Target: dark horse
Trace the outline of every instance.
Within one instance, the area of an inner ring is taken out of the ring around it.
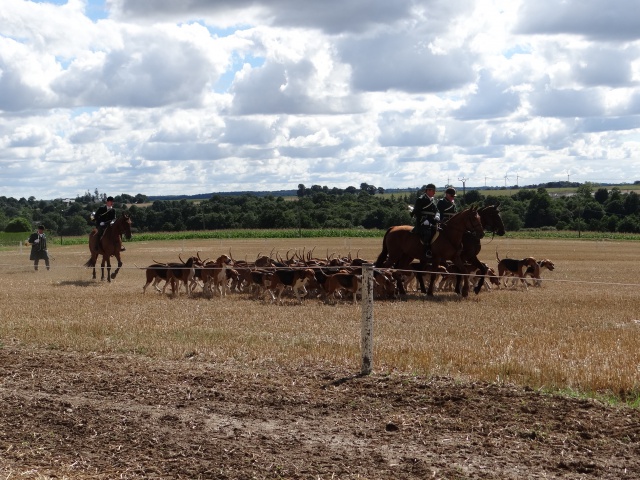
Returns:
[[[432,255],[431,260],[425,256],[424,247],[418,235],[412,232],[413,227],[407,225],[395,226],[388,229],[383,239],[383,249],[375,263],[375,267],[390,267],[407,270],[414,259],[419,259],[418,270],[426,271],[428,265],[431,265],[431,280],[429,289],[426,293],[421,275],[417,275],[423,292],[433,296],[433,289],[435,278],[440,266],[447,260],[451,260],[460,271],[464,271],[464,262],[462,258],[462,240],[465,232],[470,232],[478,238],[482,238],[485,234],[477,208],[469,208],[453,216],[432,239],[431,248]],[[464,296],[468,296],[468,277],[464,276],[464,287],[461,293],[458,283],[456,293],[460,293]],[[401,294],[405,293],[402,282],[398,280],[398,288]],[[486,272],[485,266],[478,261],[479,267]]]
[[[479,208],[478,211],[484,231],[501,236],[505,235],[505,230],[499,209],[500,204]],[[464,262],[481,269],[486,274],[483,263],[482,268],[477,266],[481,263],[478,258],[481,248],[481,243],[479,238],[471,232],[466,232],[463,237],[462,244],[462,258]],[[483,274],[480,280],[474,291],[476,294],[480,291],[485,279]],[[456,283],[456,291],[459,291],[459,283],[462,277],[458,275]]]
[[[105,279],[104,267],[106,262],[107,272],[107,280],[115,279],[122,265],[120,253],[122,244],[121,236],[124,234],[127,239],[131,239],[131,219],[129,214],[125,212],[121,216],[105,229],[101,239],[97,239],[97,229],[93,229],[89,237],[89,246],[91,254],[91,258],[86,262],[84,266],[89,268],[93,268],[93,279],[96,279],[96,264],[98,256],[102,254],[101,273],[101,281]],[[113,274],[110,273],[111,269],[110,257],[115,255],[118,265]]]

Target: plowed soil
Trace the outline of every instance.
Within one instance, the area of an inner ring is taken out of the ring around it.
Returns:
[[[549,395],[521,387],[482,383],[458,383],[451,379],[396,375],[359,376],[353,372],[314,365],[287,369],[271,364],[204,363],[195,358],[178,361],[155,360],[137,356],[85,354],[5,345],[0,350],[0,476],[4,478],[109,478],[211,478],[228,479],[271,478],[315,479],[344,478],[458,478],[506,479],[559,478],[640,479],[640,411],[627,407],[614,407],[592,400]]]

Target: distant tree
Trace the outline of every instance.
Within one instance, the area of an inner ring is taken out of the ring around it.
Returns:
[[[640,212],[640,197],[637,193],[632,191],[625,196],[624,202],[624,206],[625,214],[632,215]]]
[[[587,183],[580,185],[576,190],[576,195],[585,199],[591,200],[593,192],[593,188],[591,183],[587,182]]]
[[[640,222],[636,216],[627,216],[620,220],[617,226],[617,231],[625,233],[640,233]]]
[[[535,191],[531,189],[521,189],[513,195],[512,196],[513,199],[517,201],[528,201],[532,199],[536,195],[536,191]],[[546,189],[541,189],[544,190],[546,193]]]
[[[515,213],[515,212],[511,210],[501,211],[501,216],[506,231],[519,231],[523,226],[523,222],[520,216]]]
[[[600,188],[595,192],[594,197],[597,202],[601,204],[605,204],[609,197],[609,193],[607,189],[605,188]]]
[[[145,195],[140,194],[136,194],[135,197],[135,203],[138,204],[146,203],[148,201],[148,197]]]
[[[557,222],[557,218],[553,209],[551,199],[545,188],[539,188],[537,193],[530,201],[525,214],[525,227],[530,228],[538,228],[546,226],[554,226]]]
[[[367,213],[362,221],[362,226],[367,229],[375,228],[380,229],[385,228],[386,224],[385,225],[386,211],[382,208],[379,207],[374,210]]]
[[[619,187],[613,187],[610,192],[609,202],[610,201],[621,200],[622,198],[622,193]]]
[[[617,198],[615,199],[610,199],[605,206],[605,211],[609,214],[614,214],[622,216],[624,215],[625,209],[624,204],[621,198]]]
[[[8,222],[5,228],[5,232],[30,232],[32,229],[31,222],[27,219],[22,217],[18,217],[13,219]]]
[[[64,226],[61,230],[61,233],[68,236],[77,236],[86,234],[92,229],[87,224],[86,220],[83,216],[79,215],[73,215],[65,220]]]
[[[594,219],[600,220],[605,214],[603,207],[599,203],[594,201],[590,201],[583,207],[582,212],[582,217],[588,221]]]
[[[306,188],[304,184],[299,184],[298,186],[297,195],[299,198],[304,197],[306,192]]]

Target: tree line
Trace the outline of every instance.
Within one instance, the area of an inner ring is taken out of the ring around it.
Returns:
[[[300,185],[296,196],[288,197],[247,193],[235,196],[213,194],[210,198],[197,201],[184,199],[147,201],[148,197],[142,194],[132,195],[125,194],[114,196],[117,213],[129,212],[133,218],[133,230],[139,232],[168,232],[225,229],[384,229],[396,225],[414,223],[409,213],[421,189],[402,194],[386,194],[383,188],[361,183],[361,189],[351,187],[344,189]],[[521,188],[511,196],[483,194],[478,190],[470,190],[457,197],[458,208],[500,204],[506,231],[529,229],[570,230],[582,231],[640,233],[640,196],[633,191],[623,193],[617,186],[610,189],[587,184],[580,184],[571,195],[551,196],[545,187]],[[0,230],[8,232],[30,232],[41,222],[47,230],[57,235],[74,236],[88,234],[91,229],[90,214],[103,205],[106,196],[96,191],[71,199],[44,200],[0,197]]]

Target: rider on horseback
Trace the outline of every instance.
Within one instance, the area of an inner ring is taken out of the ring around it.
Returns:
[[[441,219],[443,224],[447,222],[451,217],[457,213],[457,207],[455,201],[456,191],[454,187],[450,187],[445,190],[445,196],[438,201],[437,206],[439,211],[441,215]]]
[[[106,205],[101,206],[94,214],[95,225],[98,231],[96,236],[97,240],[96,247],[99,247],[101,239],[106,229],[116,218],[116,212],[113,207],[114,199],[111,195],[106,200]],[[124,246],[122,246],[121,251],[125,250]]]
[[[430,244],[433,232],[440,221],[440,213],[434,198],[436,189],[435,185],[430,183],[423,187],[425,193],[417,198],[411,214],[415,219],[415,226],[414,230],[420,237],[423,241],[426,255],[430,257]]]

